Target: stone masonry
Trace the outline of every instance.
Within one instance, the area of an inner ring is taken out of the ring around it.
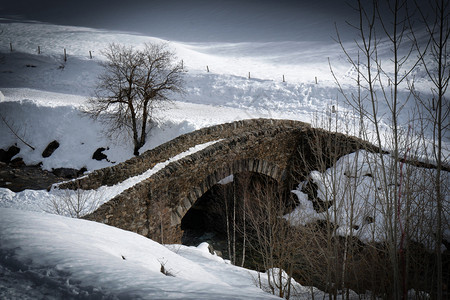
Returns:
[[[201,129],[181,136],[129,160],[111,167],[95,171],[74,181],[59,184],[59,188],[81,189],[95,189],[102,185],[112,185],[144,172],[158,163],[166,160],[196,145],[212,141],[218,141],[213,145],[177,161],[171,163],[155,174],[125,191],[101,206],[94,212],[84,218],[100,222],[138,233],[156,240],[167,242],[179,242],[176,237],[180,237],[180,224],[183,217],[196,200],[219,181],[227,176],[245,171],[250,171],[266,175],[276,180],[287,193],[313,169],[321,169],[331,166],[337,158],[363,147],[376,151],[376,148],[355,138],[314,128],[303,122],[284,120],[262,119],[252,119],[223,124]],[[171,237],[164,237],[168,232],[172,232]]]

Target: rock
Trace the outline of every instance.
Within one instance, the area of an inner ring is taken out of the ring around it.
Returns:
[[[12,145],[14,146],[10,146],[7,151],[0,149],[0,161],[5,163],[9,163],[14,156],[20,152],[20,148],[16,147],[18,146]]]
[[[10,163],[11,166],[16,167],[20,167],[25,166],[25,164],[23,160],[24,159],[20,157],[16,157],[18,158],[13,159]]]
[[[326,211],[327,209],[333,205],[333,201],[325,201],[321,200],[318,196],[318,188],[317,184],[313,182],[311,178],[308,178],[308,180],[306,184],[304,184],[301,190],[304,193],[308,195],[308,200],[312,202],[314,210],[319,213]]]
[[[31,167],[33,167],[42,168],[43,162],[42,161],[34,165],[31,165]]]
[[[363,225],[374,223],[374,221],[375,221],[373,217],[369,216],[365,216],[363,220]]]
[[[102,147],[101,147],[97,149],[94,153],[92,157],[92,159],[94,159],[100,161],[106,159],[107,161],[107,155],[103,153],[102,152],[106,150],[108,150]]]
[[[68,179],[72,179],[81,176],[82,174],[88,170],[84,167],[79,170],[72,168],[60,168],[52,169],[52,172],[55,176],[64,178]]]
[[[57,176],[60,177],[64,178],[71,179],[78,177],[79,170],[71,168],[55,168],[57,169],[52,169],[52,173]]]
[[[208,243],[208,249],[210,253],[210,254],[215,255],[216,255],[223,258],[223,254],[222,251],[215,249],[211,243],[214,241],[210,241],[210,243]]]
[[[87,170],[87,169],[88,168],[85,167],[81,168],[79,171],[78,169],[77,176],[80,176],[84,174]]]
[[[302,192],[308,195],[308,200],[312,201],[317,198],[318,194],[317,189],[318,191],[318,187],[317,184],[313,182],[311,178],[308,178],[307,182],[302,186],[301,191]]]
[[[50,143],[49,143],[45,149],[42,154],[42,157],[46,158],[47,157],[51,156],[53,153],[60,145],[58,141],[55,140]]]

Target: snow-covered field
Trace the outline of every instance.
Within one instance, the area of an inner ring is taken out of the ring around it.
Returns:
[[[110,43],[121,43],[138,48],[149,42],[165,42],[176,51],[179,60],[183,60],[185,68],[186,96],[174,96],[175,103],[155,116],[158,122],[142,151],[152,148],[179,135],[203,127],[243,119],[259,117],[293,119],[311,123],[318,126],[322,118],[330,114],[333,105],[337,108],[336,118],[341,126],[338,130],[349,129],[349,133],[357,135],[356,129],[357,119],[353,110],[345,106],[331,74],[329,62],[341,84],[350,92],[354,90],[353,69],[348,66],[337,43],[311,42],[226,43],[191,43],[169,42],[157,38],[119,32],[36,23],[13,23],[0,24],[3,31],[0,47],[4,62],[0,65],[0,90],[4,96],[0,108],[5,118],[24,139],[37,149],[33,151],[19,142],[20,155],[27,164],[43,163],[44,170],[62,166],[76,168],[86,167],[90,170],[108,166],[108,161],[99,162],[90,160],[92,153],[99,147],[109,148],[106,152],[111,161],[120,162],[132,156],[129,139],[106,140],[103,135],[104,127],[79,114],[79,109],[91,95],[101,68],[98,63],[104,59],[100,52]],[[8,147],[16,142],[15,137],[3,123],[0,127],[0,149]],[[410,100],[399,116],[400,124],[407,129],[415,102]],[[60,141],[60,148],[51,158],[43,159],[40,154],[53,139]],[[379,103],[380,129],[387,130],[389,122],[386,105]],[[429,87],[424,78],[424,74],[418,73],[415,79],[415,87],[424,93],[429,93]],[[66,63],[63,58],[65,48],[68,56]],[[93,55],[93,59],[89,59],[89,50]],[[8,41],[13,45],[12,53]],[[41,54],[36,53],[39,45]],[[349,44],[349,51],[355,47]]]
[[[340,81],[349,91],[353,90],[351,75],[353,70],[348,67],[338,45],[321,41],[236,43],[191,43],[171,41],[130,33],[38,23],[5,22],[0,24],[2,31],[0,42],[0,113],[22,138],[33,146],[35,151],[26,146],[15,137],[4,123],[0,123],[0,148],[5,149],[15,144],[22,149],[18,155],[27,164],[41,164],[47,170],[61,167],[94,170],[127,160],[132,156],[132,146],[126,136],[112,140],[105,137],[103,126],[81,114],[80,109],[91,94],[101,68],[98,63],[104,59],[100,51],[112,42],[141,47],[148,42],[168,42],[185,66],[186,95],[175,97],[173,105],[156,115],[158,122],[142,151],[150,149],[177,136],[206,126],[243,119],[260,117],[292,119],[319,124],[318,118],[329,115],[333,105],[338,109],[334,116],[341,124],[350,124],[350,133],[355,134],[353,111],[343,105],[330,70],[329,61]],[[255,286],[256,272],[236,267],[209,253],[204,243],[196,248],[177,245],[166,247],[132,233],[103,225],[44,213],[53,197],[58,197],[58,191],[26,191],[14,193],[7,189],[0,190],[0,298],[36,299],[83,298],[87,297],[112,299],[133,298],[160,299],[255,299],[272,297]],[[115,187],[100,189],[94,192],[102,196],[104,201],[163,167],[162,163],[141,176]],[[52,140],[57,140],[61,145],[49,158],[43,158],[41,153]],[[95,150],[100,147],[107,148],[105,152],[111,162],[90,159]],[[406,123],[413,107],[408,104],[399,117]],[[427,94],[429,86],[418,75],[417,87]],[[294,284],[300,296],[309,297],[310,289]],[[178,159],[208,145],[200,145],[174,158]],[[296,192],[303,205],[309,205],[301,193]],[[161,264],[172,275],[168,276],[161,273]],[[68,56],[66,63],[62,58],[65,48]],[[382,120],[382,127],[386,129],[388,120]],[[346,229],[345,220],[341,220],[342,231]],[[323,217],[310,213],[310,217],[318,219]],[[361,232],[370,228],[364,227],[361,220]]]
[[[109,148],[107,153],[111,161],[120,162],[131,156],[130,145],[125,141],[120,140],[115,143],[102,137],[102,128],[85,118],[79,118],[78,109],[91,94],[100,70],[98,62],[104,59],[99,52],[113,42],[141,47],[147,42],[165,42],[156,38],[96,30],[85,28],[56,26],[45,24],[10,23],[2,24],[4,40],[13,42],[14,51],[10,54],[8,42],[0,46],[5,61],[0,67],[0,88],[5,97],[1,108],[7,118],[37,150],[32,152],[22,147],[21,155],[27,164],[42,162],[45,169],[50,169],[62,164],[68,167],[80,168],[85,165],[89,170],[107,166],[107,162],[99,163],[88,160],[91,154],[99,147]],[[157,115],[159,124],[142,150],[151,148],[180,134],[211,125],[242,119],[262,117],[295,119],[310,122],[314,113],[323,111],[325,106],[335,104],[336,92],[326,58],[318,55],[314,45],[303,46],[292,43],[283,44],[271,43],[258,45],[250,44],[186,44],[169,42],[186,68],[185,80],[187,92],[185,96],[176,96],[174,105]],[[39,157],[51,138],[62,140],[60,153],[54,153],[61,160],[55,164],[49,161],[58,159],[53,157],[48,161]],[[0,143],[0,147],[4,148],[14,144],[14,138],[6,127],[2,125],[0,133],[4,137]],[[73,157],[65,149],[75,149],[78,156],[85,155],[85,157]],[[46,139],[45,132],[50,127],[56,131]],[[63,51],[66,47],[68,55],[67,63],[63,62]],[[72,127],[78,127],[83,135],[77,136]],[[89,51],[93,51],[94,58],[89,60]],[[50,118],[43,118],[41,114],[52,114]],[[39,44],[41,55],[36,53]],[[331,53],[339,52],[336,46]],[[67,144],[63,139],[71,137]],[[286,82],[281,82],[284,74]],[[298,54],[299,47],[304,50]],[[314,83],[317,76],[319,84]],[[208,65],[210,72],[205,71]]]

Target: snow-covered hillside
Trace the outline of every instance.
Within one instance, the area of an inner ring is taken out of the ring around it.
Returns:
[[[0,88],[5,97],[0,106],[6,117],[37,150],[31,151],[19,145],[22,150],[21,156],[28,165],[42,162],[45,170],[63,165],[67,167],[79,168],[85,166],[90,170],[107,166],[106,162],[89,161],[90,156],[99,147],[109,148],[107,153],[111,161],[120,162],[131,156],[130,146],[125,139],[114,142],[103,138],[101,127],[78,114],[78,109],[91,94],[101,68],[98,63],[104,59],[99,52],[112,42],[141,47],[148,42],[165,42],[156,38],[82,28],[30,23],[2,23],[4,41],[11,41],[14,50],[10,52],[9,43],[0,44],[0,51],[5,58],[0,66]],[[295,42],[290,43],[188,44],[169,42],[169,46],[173,48],[186,67],[185,79],[187,92],[185,96],[177,96],[174,105],[156,116],[159,122],[143,150],[151,148],[180,134],[210,125],[242,119],[260,117],[287,118],[311,122],[314,113],[324,111],[324,106],[335,103],[336,94],[326,59],[328,46],[311,43],[299,44]],[[50,139],[60,139],[61,151],[55,152],[55,157],[44,159],[40,156]],[[0,143],[2,149],[15,143],[15,138],[3,124],[0,131],[3,138]],[[80,158],[72,157],[66,149],[74,149]],[[64,48],[68,55],[67,63],[63,61]],[[93,60],[89,59],[89,50],[93,55]],[[335,45],[332,52],[337,53],[338,49]],[[52,128],[53,132],[47,133],[48,128]],[[314,84],[316,76],[319,84]],[[49,113],[48,119],[42,116]],[[83,136],[76,136],[79,131]],[[41,52],[37,54],[38,45]],[[282,82],[284,74],[286,82]]]
[[[156,114],[157,124],[143,150],[149,149],[178,135],[206,126],[242,119],[263,117],[293,119],[318,124],[336,106],[337,112],[333,116],[342,124],[340,130],[350,129],[350,134],[356,134],[356,115],[352,109],[345,107],[342,97],[337,91],[335,81],[330,71],[330,63],[340,82],[349,92],[353,90],[352,70],[343,58],[341,48],[334,42],[293,42],[223,43],[192,43],[168,42],[186,68],[185,78],[187,94],[175,97],[175,104]],[[133,155],[128,139],[107,140],[102,136],[103,127],[78,114],[78,110],[92,94],[100,69],[99,62],[105,59],[100,53],[109,43],[120,43],[140,48],[147,42],[167,42],[157,38],[127,33],[38,23],[24,23],[10,22],[0,24],[3,31],[0,47],[4,62],[0,65],[0,90],[4,96],[0,108],[7,120],[36,150],[32,151],[19,142],[20,155],[27,164],[43,163],[45,170],[62,166],[76,168],[86,167],[90,170],[108,166],[106,161],[100,162],[89,160],[93,152],[100,147],[108,148],[106,152],[111,161],[121,162]],[[3,123],[0,127],[0,148],[4,149],[15,143],[16,138]],[[60,140],[61,147],[53,156],[45,160],[39,155],[53,139]],[[411,100],[399,115],[401,122],[406,127],[415,103]],[[416,86],[424,93],[429,93],[429,86],[424,81],[423,74],[416,74]],[[381,128],[388,128],[387,107],[380,104]],[[68,56],[64,63],[64,48]],[[349,51],[355,47],[349,44]],[[89,52],[94,55],[90,60]]]

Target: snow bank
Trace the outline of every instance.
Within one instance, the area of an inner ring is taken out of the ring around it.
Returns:
[[[306,182],[300,183],[297,189],[292,192],[298,196],[299,204],[293,212],[284,217],[295,225],[303,225],[319,220],[329,220],[338,226],[336,234],[342,236],[347,236],[351,234],[365,242],[378,242],[385,241],[388,230],[389,218],[398,218],[398,215],[389,216],[386,211],[388,204],[382,188],[385,184],[380,169],[382,168],[379,155],[361,150],[340,158],[334,166],[321,173],[317,171],[310,172],[309,178],[318,186],[317,197],[323,201],[331,201],[335,203],[324,212],[317,213],[307,195],[301,191],[302,187]],[[407,220],[412,231],[409,237],[418,242],[433,246],[434,236],[436,229],[436,208],[431,201],[434,191],[430,190],[430,183],[436,174],[436,170],[417,167],[405,164],[403,168],[404,174],[401,198],[394,200],[399,207],[401,223],[406,224]],[[386,173],[388,180],[389,197],[393,197],[393,189],[400,191],[401,178],[394,178],[391,167],[394,163],[393,158],[388,155],[383,155]],[[450,228],[444,224],[449,224],[450,220],[448,213],[450,206],[450,197],[449,190],[443,187],[443,219],[444,229],[443,238],[450,241]],[[443,182],[450,182],[450,173],[443,170],[441,174]],[[405,181],[409,182],[408,191],[405,186]],[[397,162],[399,171],[401,167],[401,162]],[[397,219],[392,221],[398,223]]]
[[[215,271],[221,270],[219,266],[211,267],[208,271],[194,260],[179,255],[159,244],[140,235],[98,223],[46,214],[27,212],[0,208],[0,274],[10,276],[7,280],[0,280],[0,296],[8,298],[12,296],[23,297],[31,297],[36,296],[56,299],[68,297],[163,299],[266,299],[273,298],[250,284],[251,278],[246,270],[227,265],[229,270],[225,276],[218,276]],[[161,265],[173,276],[161,273]],[[234,282],[244,281],[248,284],[233,286]],[[206,258],[211,254],[199,250]],[[28,283],[32,289],[21,289]]]

